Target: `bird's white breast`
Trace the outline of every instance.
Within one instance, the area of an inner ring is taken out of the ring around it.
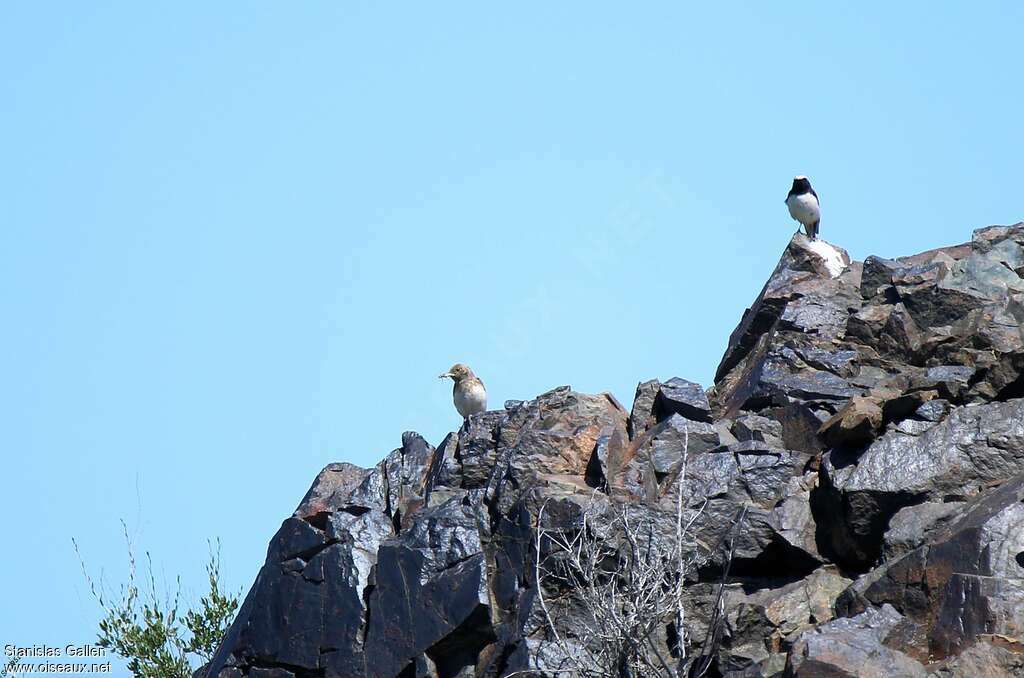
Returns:
[[[487,397],[485,389],[480,382],[476,382],[469,385],[457,387],[454,391],[454,403],[459,414],[464,417],[477,413],[485,411],[487,404]]]
[[[789,196],[786,201],[791,217],[804,225],[812,225],[820,220],[820,210],[817,198],[811,193],[805,193],[805,194]]]

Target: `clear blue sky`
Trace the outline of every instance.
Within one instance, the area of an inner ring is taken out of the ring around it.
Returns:
[[[222,538],[225,580],[248,589],[272,535],[324,464],[342,460],[370,466],[398,444],[403,430],[417,430],[435,444],[459,423],[440,373],[457,360],[471,364],[488,385],[493,408],[565,383],[588,392],[610,390],[628,407],[639,380],[682,376],[709,384],[731,328],[755,296],[795,227],[782,204],[793,174],[810,174],[823,203],[822,235],[855,255],[899,255],[966,240],[974,227],[1024,220],[1024,135],[1020,3],[831,3],[820,11],[807,3],[514,3],[289,3],[11,3],[0,13],[0,431],[3,459],[0,644],[89,642],[98,613],[83,584],[70,539],[76,536],[92,569],[117,583],[126,570],[118,520],[123,518],[162,571],[182,574],[187,592],[199,589],[208,537]]]

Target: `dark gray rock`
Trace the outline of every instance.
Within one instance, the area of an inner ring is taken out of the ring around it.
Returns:
[[[318,475],[293,515],[299,518],[308,518],[318,514],[330,512],[349,499],[355,489],[364,482],[370,471],[349,463],[332,463],[323,469]],[[372,505],[382,509],[384,505],[377,502]]]
[[[847,319],[846,337],[868,345],[878,345],[883,332],[888,327],[889,319],[895,307],[891,305],[867,305]]]
[[[921,664],[902,652],[885,646],[885,640],[903,619],[891,606],[886,605],[879,609],[872,608],[853,618],[834,620],[802,634],[789,651],[786,674],[795,678],[809,677],[859,678],[863,676],[884,676],[894,678],[924,678],[928,672]]]
[[[760,411],[762,415],[780,422],[782,426],[783,447],[790,450],[802,452],[812,455],[820,453],[825,447],[817,433],[823,421],[808,405],[798,402],[791,402],[781,406],[767,408]]]
[[[655,400],[655,414],[659,421],[673,415],[678,415],[691,420],[702,422],[712,422],[711,411],[709,402],[704,390],[699,384],[679,378],[673,378],[661,385]]]
[[[832,608],[836,598],[851,582],[832,569],[824,566],[816,570],[802,580],[771,588],[760,589],[749,593],[738,587],[728,587],[725,599],[726,614],[722,645],[720,649],[719,668],[735,671],[749,671],[756,668],[758,675],[771,675],[773,663],[779,673],[783,669],[785,654],[802,632],[834,619]]]
[[[720,451],[695,456],[687,467],[683,488],[684,504],[700,511],[693,523],[698,540],[708,545],[719,545],[729,541],[734,549],[734,571],[762,576],[791,576],[812,571],[820,562],[813,544],[814,522],[809,512],[800,513],[798,507],[787,499],[808,491],[799,481],[810,457],[793,451],[769,448],[764,443],[750,441],[729,446]],[[724,553],[711,548],[706,566],[713,569],[724,566]],[[664,492],[665,507],[670,508],[675,496],[673,492]],[[662,486],[675,487],[669,481]]]
[[[587,485],[605,492],[612,490],[609,479],[621,479],[623,475],[623,466],[632,456],[628,441],[619,427],[611,426],[602,430],[597,439],[593,453],[588,463],[584,478]]]
[[[806,383],[816,380],[802,378],[795,369],[782,369],[787,360],[780,352],[787,337],[811,335],[826,341],[841,338],[845,333],[848,315],[861,307],[859,267],[852,267],[845,252],[822,241],[811,242],[798,233],[791,241],[766,285],[730,337],[728,346],[716,373],[712,406],[718,416],[729,416],[778,392],[790,389],[775,387],[775,379],[767,374],[769,357],[775,354],[775,376]],[[832,394],[839,384],[824,386]]]
[[[900,557],[922,545],[928,538],[931,532],[945,524],[948,519],[962,510],[964,503],[960,502],[943,503],[928,502],[900,509],[890,520],[889,527],[884,536],[883,559],[889,561]]]
[[[830,372],[844,378],[855,376],[859,373],[859,365],[860,353],[856,350],[834,348],[832,344],[827,343],[822,346],[797,346],[792,349],[797,359],[816,369]]]
[[[860,289],[862,297],[867,300],[884,293],[885,289],[891,287],[893,274],[900,268],[898,263],[875,256],[869,256],[864,260]]]
[[[505,411],[489,411],[468,418],[459,432],[457,448],[455,454],[461,468],[461,487],[468,489],[483,487],[490,477],[497,460],[497,427],[507,415]]]
[[[924,390],[935,389],[941,398],[956,402],[962,401],[962,396],[969,386],[976,372],[975,368],[968,366],[943,365],[928,368],[923,375],[916,375],[911,381],[911,387],[917,390]]]
[[[941,422],[918,436],[890,430],[858,457],[833,451],[823,456],[823,493],[829,513],[839,518],[828,525],[828,539],[836,555],[847,565],[861,568],[879,556],[882,535],[891,516],[901,508],[926,501],[939,501],[968,498],[994,483],[999,483],[1024,472],[1024,400],[956,408]]]
[[[892,307],[884,325],[878,335],[878,349],[880,353],[896,358],[905,362],[913,362],[920,351],[924,337],[923,333],[911,314],[907,310],[904,304],[898,303]]]
[[[438,487],[456,488],[461,487],[462,478],[461,473],[461,466],[457,457],[458,438],[456,433],[449,433],[435,451],[437,467],[437,475],[433,490],[436,491]]]
[[[225,667],[253,667],[246,675],[261,675],[252,671],[284,664],[294,671],[318,672],[326,665],[320,648],[347,648],[345,653],[351,662],[362,665],[361,629],[366,612],[364,593],[369,586],[369,574],[380,544],[392,531],[391,521],[382,511],[371,509],[358,516],[346,514],[351,520],[347,528],[339,526],[333,529],[331,537],[295,518],[288,519],[270,544],[268,558],[208,670],[208,675],[216,675]],[[345,497],[337,497],[343,505]]]
[[[415,432],[405,432],[402,438],[402,446],[390,453],[383,463],[383,476],[386,480],[388,511],[398,527],[408,526],[408,517],[426,503],[430,492],[437,481],[441,470],[441,459],[435,461],[435,449]]]
[[[842,299],[813,295],[799,297],[787,303],[779,318],[779,329],[787,331],[793,331],[808,335],[812,335],[823,340],[832,340],[840,338],[844,335],[850,308]]]
[[[944,399],[934,399],[922,404],[915,411],[915,415],[923,420],[935,423],[939,422],[947,415],[950,410],[950,402]]]
[[[999,634],[1017,638],[1024,626],[1024,479],[1022,475],[976,498],[942,518],[945,522],[932,529],[923,544],[862,576],[837,600],[837,610],[842,614],[854,614],[871,606],[891,604],[922,627],[922,651],[941,659],[960,652],[982,634]]]
[[[774,533],[775,541],[786,544],[792,551],[801,552],[806,555],[804,562],[815,561],[825,563],[826,559],[821,555],[818,545],[818,535],[819,531],[812,507],[811,496],[818,486],[818,475],[814,472],[807,472],[802,476],[789,478],[780,498],[770,512],[768,522]]]
[[[294,678],[295,674],[284,669],[274,667],[276,668],[255,668],[249,671],[248,674],[249,678]]]
[[[1024,291],[1024,282],[1010,265],[1017,260],[1019,245],[1012,240],[1020,228],[1011,228],[998,235],[976,233],[967,256],[957,259],[935,260],[931,263],[911,268],[893,277],[899,296],[919,325],[932,327],[948,325],[991,302],[999,302],[1009,295]],[[986,240],[990,237],[1004,240]]]
[[[712,451],[719,447],[720,441],[717,430],[709,423],[686,419],[677,414],[673,414],[652,429],[640,448],[639,454],[660,477],[679,470],[684,458]]]
[[[855,396],[863,393],[863,389],[858,388],[846,380],[830,372],[810,368],[796,369],[784,362],[768,361],[763,365],[761,376],[756,390],[751,394],[756,398],[768,399],[775,395],[781,396],[781,402],[791,399],[820,404],[837,408],[844,402]]]
[[[373,657],[375,675],[396,675],[421,653],[433,654],[435,663],[441,655],[433,648],[471,619],[482,639],[479,650],[494,639],[494,632],[486,630],[488,597],[486,591],[485,565],[478,528],[478,517],[472,509],[454,500],[421,514],[413,528],[379,546],[375,571],[375,585],[367,600],[371,610],[365,642],[368,654]],[[340,653],[336,653],[327,669],[341,675],[357,675],[363,666]]]
[[[770,447],[782,448],[786,446],[783,440],[783,425],[777,420],[755,414],[746,414],[737,417],[731,429],[737,441],[747,441],[754,440],[766,443]]]
[[[632,408],[628,422],[628,433],[631,440],[636,438],[643,433],[654,424],[656,420],[654,412],[655,401],[661,387],[661,382],[656,379],[638,383]]]

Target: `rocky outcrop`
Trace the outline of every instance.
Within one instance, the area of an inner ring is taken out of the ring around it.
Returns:
[[[732,334],[710,390],[680,378],[641,382],[629,413],[609,395],[584,395],[565,387],[473,417],[434,447],[413,432],[374,469],[328,465],[270,543],[266,561],[213,661],[200,673],[212,677],[397,676],[422,677],[552,675],[579,646],[587,616],[566,597],[557,598],[565,635],[554,643],[537,596],[535,528],[542,512],[545,526],[572,526],[588,501],[618,504],[655,527],[645,539],[672,539],[678,505],[692,538],[692,567],[687,573],[685,628],[666,618],[652,643],[667,655],[700,657],[687,665],[717,676],[1012,676],[1024,672],[1024,224],[977,230],[969,243],[896,259],[869,258],[861,264],[827,242],[794,236],[769,280]]]
[[[886,643],[900,625],[902,617],[893,607],[885,605],[878,609],[870,609],[854,617],[837,619],[812,629],[800,635],[789,652],[786,673],[796,678],[805,677],[833,676],[837,678],[857,678],[861,676],[884,676],[896,678],[925,678],[927,672],[923,666],[905,653],[887,646]]]
[[[911,550],[884,563],[861,577],[840,596],[837,607],[845,615],[889,603],[902,610],[914,631],[909,635],[921,655],[942,658],[959,653],[981,636],[991,634],[1019,639],[1024,632],[1024,475],[1019,475],[990,492],[982,494],[969,502],[937,506],[953,506],[947,511],[937,512],[934,504],[909,521],[920,525],[920,544]],[[906,531],[906,524],[902,521],[890,531]]]

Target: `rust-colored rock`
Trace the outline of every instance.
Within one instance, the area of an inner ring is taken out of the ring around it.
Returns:
[[[857,447],[869,443],[881,429],[883,421],[883,414],[877,398],[864,396],[855,396],[837,413],[824,423],[819,430],[819,433],[829,447]]]

